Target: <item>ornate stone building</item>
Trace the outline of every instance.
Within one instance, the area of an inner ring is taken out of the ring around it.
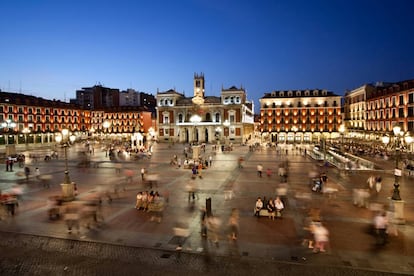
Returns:
[[[247,100],[246,91],[242,88],[231,87],[228,89],[222,89],[220,97],[205,95],[205,80],[203,74],[194,74],[194,92],[193,97],[186,97],[182,94],[172,90],[157,93],[157,109],[158,137],[160,142],[171,142],[206,143],[227,142],[240,143],[252,138],[254,130],[254,109],[253,102]]]

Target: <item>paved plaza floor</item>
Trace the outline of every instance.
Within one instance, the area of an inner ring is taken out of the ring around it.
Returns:
[[[62,242],[71,242],[72,256],[85,254],[93,249],[109,250],[107,246],[115,246],[117,251],[139,249],[157,264],[183,256],[182,263],[187,265],[199,258],[203,259],[202,272],[206,272],[205,256],[232,260],[263,263],[263,268],[275,263],[304,266],[316,272],[323,268],[330,267],[352,271],[414,274],[414,197],[413,178],[401,177],[401,194],[405,202],[405,225],[397,225],[398,236],[390,236],[389,244],[380,248],[376,247],[374,237],[367,232],[374,216],[370,209],[353,206],[353,188],[367,187],[366,181],[370,174],[381,175],[383,179],[382,189],[371,202],[388,205],[393,181],[392,162],[380,162],[381,170],[366,172],[345,173],[332,168],[326,168],[329,188],[337,191],[333,197],[312,192],[309,185],[309,172],[323,169],[319,163],[289,147],[288,156],[267,148],[251,152],[247,146],[235,146],[232,152],[213,151],[210,144],[201,155],[212,156],[212,166],[202,171],[202,178],[191,180],[191,170],[169,164],[175,154],[184,161],[184,144],[169,145],[160,143],[154,146],[153,158],[134,161],[120,161],[121,169],[117,174],[118,165],[108,159],[98,146],[90,160],[99,165],[88,168],[78,168],[80,146],[69,149],[69,168],[71,180],[77,184],[78,192],[76,201],[88,200],[96,191],[112,191],[115,187],[119,188],[118,194],[111,193],[112,201],[103,200],[101,210],[104,221],[89,228],[82,222],[79,232],[73,231],[70,235],[63,219],[53,220],[48,219],[48,198],[60,194],[65,164],[60,153],[60,159],[47,162],[28,160],[28,164],[33,170],[38,167],[43,175],[51,175],[51,188],[46,188],[32,176],[27,182],[18,172],[24,170],[15,166],[14,172],[2,172],[0,176],[1,190],[9,189],[15,182],[26,189],[14,217],[6,216],[0,223],[0,228],[3,238],[0,242],[3,249],[24,248],[34,250],[41,248],[50,253],[68,250]],[[279,165],[287,161],[289,165],[286,206],[282,219],[272,220],[266,217],[253,217],[253,208],[258,197],[274,198],[282,181],[277,174]],[[326,253],[315,253],[302,243],[306,234],[304,221],[310,208],[320,210],[322,220],[330,232],[330,245]],[[153,189],[169,199],[161,222],[151,221],[151,213],[134,209],[137,192]],[[211,200],[212,213],[220,222],[218,247],[201,236],[200,209],[205,207],[207,199]],[[239,236],[236,243],[228,239],[228,221],[233,208],[239,211]],[[179,225],[185,225],[190,235],[185,240],[181,252],[175,252],[179,240],[173,229]],[[156,184],[151,188],[141,181],[140,168],[145,168],[150,175],[159,175]],[[197,198],[189,200],[187,186],[192,180],[197,187]],[[264,167],[263,177],[258,177],[256,168],[259,163]],[[113,259],[126,258],[121,252],[107,257]],[[243,167],[239,169],[238,160],[242,156],[244,160]],[[225,274],[232,269],[227,267],[220,271]],[[272,174],[267,176],[266,169],[271,169]],[[39,246],[31,249],[30,242]],[[84,258],[96,258],[93,254]],[[132,174],[132,181],[126,176]],[[213,260],[210,269],[216,265]],[[14,247],[12,240],[16,240]]]

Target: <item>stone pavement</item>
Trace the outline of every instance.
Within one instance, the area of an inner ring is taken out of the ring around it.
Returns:
[[[42,173],[52,175],[52,187],[47,190],[32,178],[27,183],[14,173],[2,173],[0,177],[3,190],[14,183],[27,184],[27,191],[19,205],[17,215],[0,221],[0,229],[3,233],[3,242],[10,250],[23,244],[27,247],[30,242],[17,242],[21,240],[40,242],[47,252],[67,252],[65,246],[53,244],[69,241],[78,254],[95,250],[82,248],[85,244],[97,250],[112,246],[121,246],[119,251],[140,249],[144,257],[153,252],[158,265],[160,259],[175,259],[177,255],[188,256],[183,265],[193,263],[198,258],[205,259],[205,255],[224,260],[232,256],[237,258],[236,264],[245,261],[262,265],[284,262],[308,267],[315,271],[328,266],[349,271],[372,271],[414,274],[413,206],[414,190],[408,177],[402,178],[402,195],[406,203],[407,224],[398,226],[399,236],[390,238],[390,242],[386,247],[378,249],[373,246],[374,240],[366,231],[372,219],[372,211],[352,206],[352,188],[363,186],[370,173],[366,172],[345,175],[332,168],[328,168],[328,182],[331,187],[339,190],[335,199],[310,192],[307,173],[314,168],[320,169],[317,163],[300,155],[278,156],[272,150],[249,152],[247,147],[236,146],[234,152],[213,154],[213,166],[203,171],[203,179],[197,179],[199,199],[189,202],[186,186],[192,172],[169,165],[169,161],[175,153],[182,158],[183,145],[176,145],[170,148],[166,145],[157,144],[152,159],[123,163],[123,168],[136,172],[132,183],[127,185],[111,203],[105,201],[101,207],[105,222],[91,229],[82,226],[80,233],[67,234],[63,220],[50,221],[47,216],[47,197],[60,194],[59,182],[63,179],[64,164],[62,160],[30,164],[31,167],[39,167]],[[77,159],[75,148],[69,152],[70,178],[76,182],[79,190],[78,200],[89,198],[95,189],[125,183],[126,178],[123,174],[117,175],[113,163],[108,161],[102,151],[96,150],[92,160],[102,162],[99,168],[81,169],[76,167]],[[134,209],[136,192],[147,189],[140,180],[139,171],[142,167],[160,175],[157,190],[163,194],[169,194],[169,202],[161,223],[150,222],[150,214]],[[272,221],[265,217],[258,219],[253,216],[253,207],[257,197],[273,197],[280,181],[276,174],[278,164],[287,159],[290,165],[288,181],[289,185],[288,204],[282,220]],[[314,253],[302,245],[304,218],[309,207],[320,207],[323,220],[330,232],[330,250],[326,253]],[[213,214],[222,220],[219,248],[209,243],[200,236],[200,207],[204,206],[206,198],[211,198]],[[240,234],[237,244],[230,243],[226,237],[227,221],[232,207],[240,210]],[[178,242],[173,231],[178,221],[188,225],[191,233],[184,245],[184,253],[174,252]],[[374,172],[383,175],[383,189],[375,200],[385,204],[394,178],[386,170]],[[265,175],[260,179],[256,174],[256,167],[260,162],[265,169],[271,168],[273,173],[269,178]],[[237,160],[242,155],[245,160],[243,169],[237,168]],[[225,192],[229,190],[233,191],[233,198],[225,201]],[[310,201],[296,197],[297,193],[310,195]],[[195,269],[205,272],[206,267],[204,263]],[[209,145],[206,154],[212,154]],[[114,253],[111,258],[116,259],[118,255]],[[49,238],[50,242],[42,241]],[[127,258],[119,255],[120,259]]]

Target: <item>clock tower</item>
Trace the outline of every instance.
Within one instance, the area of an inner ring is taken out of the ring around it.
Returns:
[[[204,98],[205,84],[204,75],[202,72],[200,75],[196,74],[194,74],[194,96],[192,99],[193,103],[199,105],[204,103]]]

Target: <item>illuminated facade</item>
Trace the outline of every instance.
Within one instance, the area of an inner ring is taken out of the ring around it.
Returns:
[[[260,100],[260,130],[264,141],[279,143],[309,143],[322,137],[327,138],[334,138],[340,136],[339,128],[342,123],[341,104],[341,97],[325,90],[291,90],[289,91],[274,91],[266,94]]]
[[[400,125],[402,131],[407,132],[405,131],[413,132],[414,128],[414,80],[408,80],[395,83],[388,83],[381,86],[377,86],[375,90],[367,93],[366,104],[366,130],[371,133],[376,133],[377,135],[381,135],[392,132],[393,125]]]
[[[3,122],[15,122],[15,128],[3,127],[1,130],[0,141],[0,145],[18,143],[41,143],[54,142],[53,133],[58,132],[65,128],[77,133],[87,132],[89,128],[90,116],[90,112],[82,109],[76,105],[54,100],[47,100],[32,96],[16,93],[0,92],[0,122],[6,126]]]
[[[366,99],[367,93],[372,93],[376,88],[372,85],[367,84],[350,91],[345,94],[344,113],[344,122],[348,137],[355,137],[359,138],[364,139],[367,134],[366,129]]]
[[[165,92],[158,92],[156,96],[157,100],[157,109],[158,137],[160,142],[185,142],[190,143],[194,142],[198,143],[233,142],[239,143],[251,139],[254,131],[254,124],[253,103],[247,100],[246,91],[242,88],[232,87],[228,89],[222,89],[220,97],[212,96],[205,96],[205,80],[203,74],[194,74],[194,93],[193,97],[185,97],[184,94],[179,93],[174,90],[169,90]]]
[[[42,98],[16,93],[4,92],[0,92],[0,145],[32,143],[54,143],[54,133],[60,132],[64,129],[68,129],[80,139],[92,136],[108,134],[114,138],[129,138],[139,132],[143,137],[147,133],[152,126],[152,113],[145,107],[121,107],[107,108],[100,110],[86,110],[75,104],[52,100],[47,100]],[[108,122],[108,127],[104,129],[104,122]]]

